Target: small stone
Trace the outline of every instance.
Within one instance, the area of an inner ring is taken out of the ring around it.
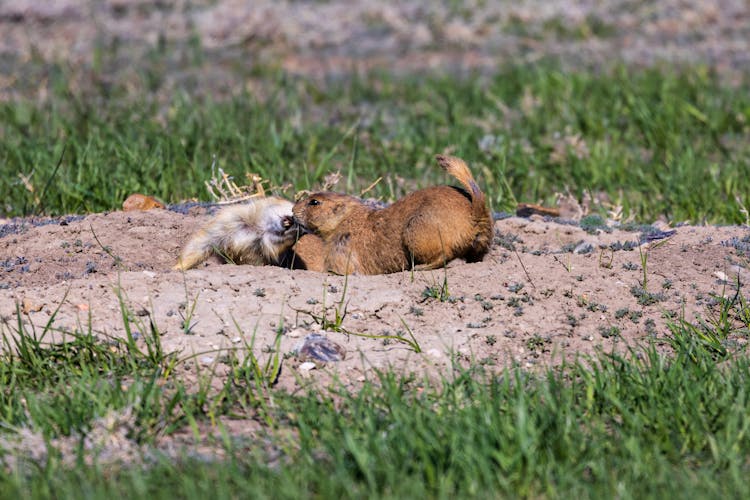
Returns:
[[[588,254],[592,252],[594,248],[592,244],[584,241],[577,246],[576,247],[573,252],[575,254]]]
[[[426,351],[426,354],[434,358],[438,359],[443,357],[443,354],[439,349],[433,348]]]
[[[141,272],[148,278],[152,278],[156,277],[156,273],[151,271],[145,270]]]
[[[299,371],[304,373],[309,371],[315,369],[316,367],[315,363],[311,362],[307,361],[309,362],[303,362],[299,367]]]
[[[22,302],[22,309],[24,314],[28,314],[32,312],[39,312],[43,308],[43,304],[38,304],[27,298],[24,298]]]
[[[288,337],[293,338],[297,338],[301,337],[305,330],[301,328],[296,328],[289,330],[286,334]]]
[[[331,341],[324,335],[314,333],[306,336],[304,340],[297,346],[295,350],[298,356],[302,359],[308,359],[325,362],[337,362],[346,358],[346,350],[341,346]]]

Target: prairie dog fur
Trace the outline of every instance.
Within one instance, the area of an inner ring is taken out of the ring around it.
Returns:
[[[223,208],[210,222],[192,236],[184,248],[174,269],[185,270],[193,268],[215,254],[237,264],[265,265],[270,264],[280,265],[286,254],[296,241],[298,234],[292,219],[292,202],[278,197],[255,198],[247,203]]]
[[[481,260],[489,250],[493,237],[493,221],[484,194],[477,185],[466,163],[457,157],[438,155],[435,159],[445,171],[459,181],[463,187],[441,186],[427,188],[413,192],[385,208],[375,208],[354,197],[330,192],[319,192],[297,202],[293,209],[295,222],[322,240],[322,269],[307,269],[339,273],[380,274],[396,272],[408,269],[432,269],[440,267],[457,257],[471,262]]]

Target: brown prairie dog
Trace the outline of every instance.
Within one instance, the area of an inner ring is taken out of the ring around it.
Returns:
[[[307,269],[339,273],[382,274],[411,269],[432,269],[440,267],[456,257],[471,261],[480,261],[489,250],[493,237],[493,222],[485,198],[464,161],[455,157],[439,155],[435,157],[439,165],[462,184],[463,189],[450,186],[438,186],[415,191],[385,208],[375,208],[354,197],[330,192],[319,192],[297,202],[293,209],[295,222],[321,239],[322,258]]]
[[[279,265],[297,239],[297,229],[293,227],[292,212],[293,204],[289,201],[276,197],[255,198],[247,203],[224,208],[205,226],[192,236],[184,248],[174,269],[185,270],[193,268],[215,254],[237,264],[248,264],[257,265],[274,264]]]

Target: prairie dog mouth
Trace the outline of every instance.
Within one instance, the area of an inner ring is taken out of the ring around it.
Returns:
[[[282,218],[281,223],[282,232],[285,233],[295,232],[300,236],[306,234],[310,232],[304,225],[300,224],[294,216],[289,215]]]

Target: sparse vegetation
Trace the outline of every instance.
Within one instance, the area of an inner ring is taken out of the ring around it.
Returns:
[[[649,292],[644,288],[637,285],[633,285],[630,290],[632,295],[637,298],[637,303],[642,306],[648,306],[653,305],[666,300],[666,296],[661,292],[653,293]]]
[[[448,284],[447,280],[443,280],[441,283],[432,285],[426,286],[422,293],[422,300],[434,299],[442,302],[449,301],[451,297],[450,293],[448,289]]]
[[[600,335],[604,338],[616,338],[620,336],[621,330],[618,326],[611,326],[607,327],[603,326],[598,328]]]

